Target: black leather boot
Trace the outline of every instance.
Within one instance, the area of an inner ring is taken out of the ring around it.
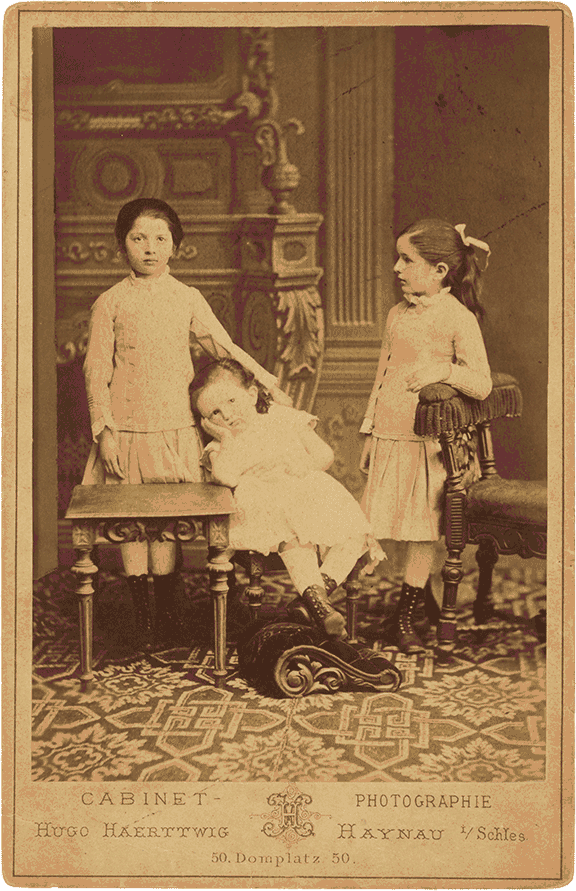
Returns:
[[[338,611],[334,609],[330,603],[325,589],[319,585],[312,585],[305,589],[300,598],[307,613],[312,619],[315,624],[329,636],[344,640],[347,636],[345,619]]]
[[[418,601],[414,611],[413,620],[413,625],[421,636],[426,635],[430,630],[432,625],[437,626],[439,621],[441,612],[433,594],[430,579],[428,579],[424,588],[424,597]]]
[[[313,625],[314,623],[310,613],[302,599],[298,597],[288,605],[288,611],[291,617],[301,623],[308,625]],[[325,587],[328,600],[338,587],[337,582],[329,577],[325,574],[321,572]]]
[[[377,629],[364,631],[362,636],[369,640],[381,640],[383,644],[397,646],[402,651],[408,654],[412,654],[424,652],[425,648],[419,635],[414,626],[414,620],[415,612],[420,601],[424,603],[425,593],[423,588],[413,587],[404,582],[399,601],[393,616],[380,624]]]
[[[145,650],[150,650],[152,642],[152,618],[149,599],[148,584],[148,578],[147,573],[139,576],[127,576],[127,580],[133,603],[136,620],[138,646]]]
[[[156,647],[176,646],[181,642],[182,634],[182,628],[177,612],[175,595],[178,573],[174,572],[166,575],[153,575],[155,602],[155,638],[154,643]]]

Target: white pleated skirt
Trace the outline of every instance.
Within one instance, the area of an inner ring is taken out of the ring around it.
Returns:
[[[437,541],[442,535],[442,515],[446,475],[439,443],[433,440],[414,441],[373,438],[368,479],[362,502],[362,507],[370,521],[375,538],[399,541]]]
[[[118,448],[120,466],[125,476],[125,480],[107,473],[101,460],[97,443],[93,443],[82,481],[82,485],[202,482],[204,477],[200,462],[203,446],[199,433],[195,425],[180,429],[152,432],[118,431],[114,433]]]

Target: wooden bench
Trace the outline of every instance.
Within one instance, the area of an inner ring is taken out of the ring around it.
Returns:
[[[76,592],[79,598],[81,681],[86,682],[93,678],[93,581],[98,569],[92,559],[92,549],[100,541],[119,543],[141,540],[155,540],[192,541],[199,537],[207,538],[211,594],[214,604],[215,652],[215,676],[226,676],[226,605],[228,590],[227,573],[233,568],[227,557],[229,516],[236,510],[231,489],[207,483],[182,483],[176,484],[103,485],[75,486],[66,515],[73,522],[73,545],[76,551],[76,560],[71,570],[77,577]]]

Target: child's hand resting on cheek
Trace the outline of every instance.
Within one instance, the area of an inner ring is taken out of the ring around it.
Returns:
[[[220,442],[227,438],[232,436],[232,432],[226,427],[217,424],[207,418],[202,418],[201,425],[205,432],[214,439]]]

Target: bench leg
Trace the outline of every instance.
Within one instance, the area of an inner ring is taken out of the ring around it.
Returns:
[[[249,584],[245,590],[249,606],[252,620],[256,620],[258,617],[263,598],[264,590],[261,584],[261,579],[264,567],[264,560],[263,555],[257,552],[249,551]]]
[[[208,553],[209,559],[210,589],[214,605],[214,623],[215,677],[226,677],[226,608],[228,589],[228,573],[234,568],[229,561],[230,553],[228,545],[228,531],[229,517],[210,517],[208,538],[209,546]]]
[[[83,524],[73,526],[73,542],[76,552],[76,561],[70,570],[76,575],[77,581],[76,593],[79,599],[79,631],[81,679],[85,684],[92,680],[94,675],[92,664],[93,660],[93,596],[94,592],[93,577],[98,573],[98,568],[91,558],[92,551],[96,537],[96,531],[92,524]]]

